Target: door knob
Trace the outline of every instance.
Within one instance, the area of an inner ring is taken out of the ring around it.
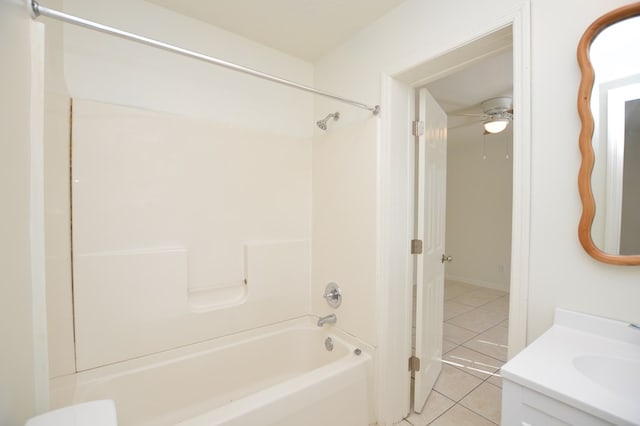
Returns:
[[[447,262],[449,263],[452,262],[453,259],[452,256],[448,256],[444,254],[443,253],[441,260],[442,263]]]

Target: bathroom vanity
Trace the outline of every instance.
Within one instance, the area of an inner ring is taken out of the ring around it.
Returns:
[[[502,423],[506,426],[525,425],[640,425],[640,329],[627,323],[564,310],[556,309],[554,326],[502,367],[501,373],[503,377]]]

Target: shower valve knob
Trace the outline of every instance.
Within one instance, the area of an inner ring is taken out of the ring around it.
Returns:
[[[338,300],[340,296],[339,292],[336,290],[334,290],[324,295],[324,297],[328,300]]]
[[[337,284],[333,282],[329,282],[326,287],[323,296],[327,302],[329,306],[333,308],[337,308],[340,306],[342,298],[341,291]]]

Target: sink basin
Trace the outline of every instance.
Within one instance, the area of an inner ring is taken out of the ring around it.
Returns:
[[[573,360],[574,366],[578,371],[589,379],[612,392],[622,398],[636,401],[640,392],[640,359],[633,359],[599,355],[578,355]]]

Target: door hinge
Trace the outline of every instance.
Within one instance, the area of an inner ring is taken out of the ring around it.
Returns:
[[[411,254],[422,254],[423,250],[423,244],[422,240],[415,239],[411,241]]]
[[[408,367],[409,371],[413,371],[417,372],[420,371],[420,360],[419,358],[415,356],[411,356],[408,361]]]
[[[425,126],[423,121],[412,121],[412,132],[413,136],[420,136],[424,135]]]

